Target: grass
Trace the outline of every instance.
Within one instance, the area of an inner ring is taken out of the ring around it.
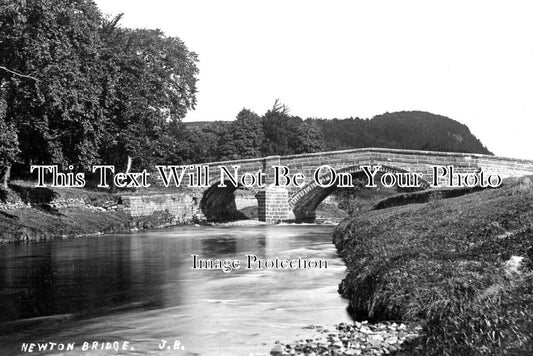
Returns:
[[[126,231],[136,225],[130,225],[131,218],[120,212],[109,212],[91,211],[87,209],[71,207],[54,213],[35,208],[19,209],[11,211],[6,214],[0,214],[0,242],[21,242],[46,240],[59,237],[86,235],[90,235],[100,233],[109,233],[121,231]]]
[[[424,336],[411,346],[406,354],[427,355],[476,355],[533,354],[533,303],[531,271],[526,269],[521,274],[510,276],[503,265],[512,255],[531,257],[533,242],[533,184],[528,177],[506,181],[503,188],[486,190],[446,200],[430,200],[426,203],[399,206],[371,211],[343,222],[335,230],[334,241],[348,268],[348,274],[339,287],[340,292],[350,300],[351,311],[356,319],[418,321],[424,324]]]
[[[104,207],[120,203],[120,196],[132,193],[123,191],[112,194],[102,190],[73,188],[36,188],[33,182],[16,181],[11,183],[9,190],[0,189],[0,202],[21,202],[31,204],[31,208],[27,208],[8,210],[0,210],[0,243],[38,241],[66,237],[130,231],[134,228],[148,228],[167,225],[172,217],[164,212],[148,217],[134,218],[121,211],[103,211],[88,208],[82,203],[79,207],[72,203],[66,208],[54,208],[49,204],[54,201],[61,201],[82,200],[87,204],[94,207]]]

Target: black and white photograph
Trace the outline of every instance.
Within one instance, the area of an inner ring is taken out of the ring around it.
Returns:
[[[533,5],[530,1],[314,0],[0,0],[0,355],[338,356],[505,356],[533,356]]]

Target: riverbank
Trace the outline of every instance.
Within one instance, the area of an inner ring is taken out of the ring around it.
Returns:
[[[348,273],[339,286],[340,293],[349,300],[351,313],[356,320],[418,322],[423,325],[422,336],[405,345],[405,350],[397,354],[414,355],[524,355],[533,353],[533,275],[531,268],[533,253],[533,183],[531,177],[507,180],[502,188],[481,191],[455,198],[374,210],[342,222],[334,231],[334,243],[347,265]]]
[[[35,188],[30,182],[14,182],[8,190],[0,189],[0,243],[34,242],[60,238],[88,236],[160,228],[175,225],[184,221],[176,221],[175,217],[164,211],[159,211],[149,216],[143,216],[135,217],[124,211],[121,199],[121,194],[113,194],[105,192],[71,188],[54,189],[46,188]]]
[[[19,182],[10,185],[10,190],[0,190],[0,244],[5,243],[35,242],[49,240],[128,232],[136,232],[151,229],[158,229],[186,224],[201,224],[224,227],[259,225],[267,224],[257,220],[257,206],[246,208],[247,212],[253,211],[247,219],[215,222],[208,222],[191,214],[176,214],[176,208],[186,203],[155,191],[144,191],[138,196],[128,195],[126,199],[131,207],[133,198],[141,197],[134,202],[137,210],[150,210],[142,215],[133,215],[130,209],[124,205],[124,192],[113,194],[103,191],[93,191],[84,189],[64,188],[59,189],[43,188],[36,188],[29,182]],[[335,224],[348,214],[337,208],[327,206],[327,213],[320,212],[320,221],[317,217],[317,222],[321,224]]]
[[[36,188],[35,182],[23,181],[14,181],[9,185],[9,189],[0,188],[0,243],[36,242],[60,238],[88,236],[162,228],[181,224],[206,223],[197,203],[202,195],[177,189],[162,190],[157,187],[135,191],[122,191],[114,193],[104,190],[85,188]],[[317,223],[334,225],[349,215],[351,208],[369,207],[382,197],[390,195],[389,192],[372,195],[369,191],[363,190],[356,196],[333,196],[332,202],[325,202],[316,209]],[[235,200],[242,206],[236,215],[245,220],[235,220],[214,223],[220,226],[251,225],[263,224],[257,220],[257,207],[249,204],[257,203],[254,196],[240,194]]]

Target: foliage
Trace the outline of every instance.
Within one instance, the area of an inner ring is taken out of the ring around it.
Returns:
[[[179,133],[178,123],[195,104],[196,78],[198,71],[195,64],[197,60],[196,54],[189,52],[184,43],[177,38],[167,37],[159,30],[134,30],[118,28],[111,24],[106,26],[102,36],[105,43],[103,54],[107,68],[102,83],[104,87],[102,98],[104,112],[107,119],[104,124],[105,128],[101,148],[102,160],[108,164],[124,165],[127,156],[131,156],[138,167],[145,167],[155,160],[165,158],[168,148],[161,143],[174,139],[173,134]]]
[[[464,152],[490,154],[477,138],[470,133],[468,127],[446,117],[425,112],[417,111],[404,111],[400,112],[388,113],[376,116],[369,120],[355,118],[327,120],[313,119],[322,129],[328,149],[345,149],[352,148],[375,147],[455,152]]]
[[[17,135],[16,130],[13,124],[6,122],[4,118],[5,114],[6,104],[4,100],[0,98],[0,176],[2,176],[6,173],[7,167],[10,167],[15,161],[17,157],[18,151],[18,139]]]
[[[304,121],[299,125],[297,126],[295,134],[291,138],[292,145],[290,145],[292,153],[296,154],[305,153],[310,153],[323,151],[325,148],[325,141],[320,127],[315,122],[311,121]]]
[[[262,156],[261,146],[265,139],[263,128],[261,122],[261,118],[255,113],[247,109],[242,109],[237,116],[237,119],[229,127],[229,129],[226,142],[223,143],[228,146],[226,149],[225,159],[252,158]],[[220,153],[224,155],[224,150]]]
[[[1,0],[0,8],[0,84],[7,107],[5,121],[11,125],[6,131],[17,135],[21,161],[25,163],[53,163],[65,168],[71,165],[87,168],[94,163],[125,164],[128,155],[134,159],[134,164],[144,166],[156,159],[166,159],[168,145],[173,139],[172,135],[177,132],[176,125],[196,103],[197,56],[178,38],[165,36],[161,31],[144,29],[134,30],[118,26],[121,15],[111,19],[104,18],[93,1],[75,0]]]
[[[25,161],[56,163],[65,166],[72,163],[94,163],[97,156],[99,125],[102,119],[102,111],[98,104],[99,91],[97,80],[99,66],[96,60],[101,43],[96,33],[102,17],[92,1],[64,1],[42,0],[26,1],[16,0],[0,3],[0,59],[1,65],[12,70],[32,75],[36,80],[16,76],[6,71],[0,72],[0,82],[5,90],[7,106],[6,119],[16,124],[20,141],[21,155]]]
[[[301,118],[288,115],[284,110],[274,107],[274,108],[266,112],[262,119],[263,130],[265,134],[265,141],[263,144],[263,151],[265,155],[286,155],[292,153],[297,143],[293,140],[302,122]]]
[[[300,117],[289,116],[287,107],[276,101],[272,109],[267,111],[262,117],[248,109],[244,108],[239,112],[235,121],[227,122],[199,123],[187,123],[182,128],[182,136],[185,140],[185,146],[189,147],[183,157],[186,162],[196,163],[201,162],[254,158],[272,155],[282,155],[315,152],[323,150],[325,145],[320,127],[313,122],[303,121]]]
[[[186,123],[183,129],[186,145],[194,146],[184,158],[188,163],[249,158],[273,155],[285,155],[354,148],[375,147],[457,152],[490,153],[469,131],[467,127],[455,121],[445,117],[423,112],[405,112],[389,113],[377,116],[370,120],[355,119],[333,120],[311,119],[303,120],[299,117],[290,115],[288,107],[276,101],[271,109],[260,117],[248,109],[244,109],[239,113],[236,121],[208,123]],[[196,146],[195,142],[213,145],[208,148]]]

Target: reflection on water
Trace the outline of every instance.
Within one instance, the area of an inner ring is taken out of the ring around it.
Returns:
[[[120,354],[160,354],[161,340],[168,340],[164,347],[169,354],[232,355],[267,354],[274,340],[294,338],[302,327],[312,324],[331,324],[350,320],[345,310],[346,304],[335,291],[344,273],[344,264],[337,256],[331,241],[332,227],[311,225],[279,225],[223,228],[211,227],[181,227],[165,231],[67,240],[25,245],[0,246],[0,354],[20,354],[22,343],[53,342],[60,344],[75,343],[74,352],[57,352],[71,355],[80,352],[84,342],[125,342],[130,342]],[[204,258],[239,259],[244,264],[246,254],[254,254],[262,258],[296,258],[301,257],[322,258],[328,261],[328,269],[290,270],[274,270],[240,269],[227,273],[217,270],[192,270],[192,253]],[[98,351],[83,353],[88,355],[118,354],[114,351],[101,351],[102,344],[98,344]],[[172,350],[177,339],[186,350]]]

